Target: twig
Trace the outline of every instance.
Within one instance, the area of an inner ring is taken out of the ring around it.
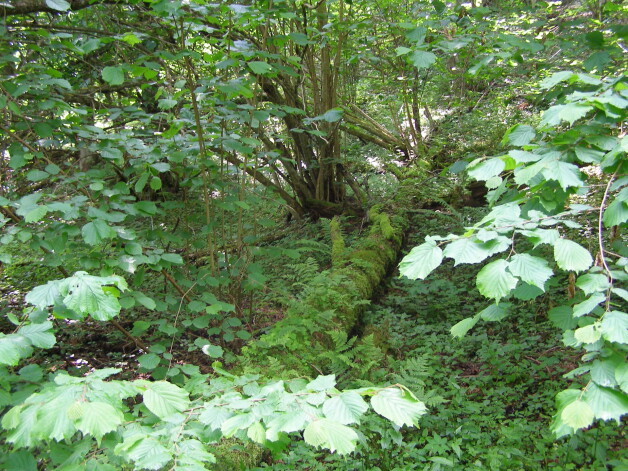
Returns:
[[[599,256],[607,275],[609,286],[606,298],[606,311],[610,310],[610,292],[613,282],[613,276],[608,266],[604,255],[603,234],[603,216],[606,200],[607,200],[611,185],[617,174],[617,169],[608,181],[599,210],[598,225],[598,232]]]

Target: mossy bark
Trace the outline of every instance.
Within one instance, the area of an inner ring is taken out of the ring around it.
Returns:
[[[326,373],[323,354],[333,347],[329,332],[334,331],[350,332],[357,326],[362,310],[397,261],[404,233],[408,225],[407,209],[418,205],[414,200],[413,181],[405,181],[400,184],[394,204],[400,209],[385,211],[378,205],[369,211],[370,228],[368,234],[349,248],[345,247],[338,219],[333,219],[330,228],[332,239],[333,266],[323,281],[310,287],[306,295],[286,312],[284,319],[278,322],[265,334],[244,349],[234,370],[238,373],[260,374],[265,377],[287,379],[291,377],[304,376],[314,377],[321,373]],[[229,458],[233,463],[248,463],[250,457],[243,454],[240,460],[232,454]],[[218,460],[223,461],[221,453],[217,453]]]
[[[348,249],[344,247],[338,221],[333,219],[331,227],[333,267],[323,281],[309,288],[307,294],[286,312],[285,317],[271,328],[269,332],[243,349],[239,369],[271,377],[281,375],[283,379],[289,376],[316,375],[325,369],[319,355],[329,350],[331,344],[328,332],[335,330],[350,332],[358,323],[363,308],[395,263],[399,253],[406,224],[404,216],[396,215],[391,217],[379,207],[373,207],[369,212],[370,228],[368,234]],[[340,250],[342,255],[340,264]]]

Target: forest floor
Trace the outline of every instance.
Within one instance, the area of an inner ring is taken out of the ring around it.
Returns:
[[[480,296],[474,284],[477,268],[469,265],[456,267],[449,263],[441,267],[424,281],[412,281],[393,274],[383,292],[371,304],[364,315],[363,336],[372,334],[374,341],[369,361],[351,355],[351,348],[346,345],[338,347],[352,361],[352,365],[338,368],[337,374],[343,386],[359,386],[370,382],[402,383],[414,391],[428,406],[428,413],[421,419],[420,430],[406,429],[398,430],[376,417],[369,417],[369,429],[378,431],[363,436],[358,452],[348,458],[315,451],[301,443],[293,444],[287,457],[259,469],[290,470],[370,470],[393,471],[416,470],[607,470],[624,471],[628,469],[628,441],[624,430],[612,424],[597,424],[593,430],[556,441],[549,428],[554,410],[554,396],[575,380],[562,376],[578,365],[579,353],[562,345],[560,332],[548,318],[551,302],[561,295],[561,287],[554,287],[553,292],[532,300],[512,300],[514,307],[509,317],[499,322],[480,323],[462,339],[451,337],[451,326],[491,304]],[[442,235],[459,230],[478,209],[468,208],[457,214],[440,211],[427,220],[425,214],[418,215],[412,227],[423,228],[409,237],[406,250],[421,243],[425,235],[438,233]]]

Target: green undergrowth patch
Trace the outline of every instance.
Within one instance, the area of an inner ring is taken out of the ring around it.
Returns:
[[[293,470],[379,470],[383,471],[428,470],[624,470],[628,454],[625,449],[625,433],[610,423],[602,423],[568,438],[556,440],[549,428],[556,394],[578,380],[562,376],[577,365],[578,355],[561,345],[560,332],[548,319],[549,302],[563,296],[564,288],[554,287],[548,295],[531,301],[514,300],[511,315],[501,322],[480,323],[462,339],[453,338],[449,329],[462,319],[474,314],[490,304],[478,294],[474,283],[477,267],[443,265],[426,281],[417,282],[399,278],[391,279],[386,295],[369,307],[364,317],[364,336],[359,340],[337,337],[329,357],[341,385],[362,386],[371,382],[407,385],[428,407],[429,413],[420,420],[420,429],[399,429],[373,417],[366,418],[369,432],[362,434],[359,449],[348,458],[321,453],[295,442],[283,459],[254,469]],[[428,233],[445,233],[457,230],[476,209],[457,215],[435,213],[430,219],[421,214],[421,231],[412,235],[410,244]]]

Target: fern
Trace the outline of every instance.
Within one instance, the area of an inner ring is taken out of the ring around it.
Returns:
[[[392,376],[393,381],[397,383],[401,383],[405,385],[414,392],[416,396],[428,406],[435,406],[447,402],[444,398],[436,393],[433,389],[426,391],[426,384],[424,379],[434,374],[435,370],[432,365],[432,356],[427,353],[419,356],[414,356],[398,362],[395,369],[397,370]]]
[[[375,379],[376,372],[386,359],[385,353],[376,345],[372,334],[358,341],[356,337],[349,338],[345,332],[327,331],[333,343],[333,349],[321,354],[321,358],[327,362],[323,365],[326,370],[335,375],[339,384],[344,385],[351,384],[355,386],[366,386],[371,384]]]

